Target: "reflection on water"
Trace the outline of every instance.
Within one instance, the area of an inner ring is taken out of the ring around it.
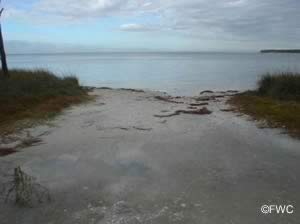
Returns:
[[[10,178],[4,183],[0,182],[1,189],[0,187],[0,198],[4,198],[4,202],[8,203],[11,201],[15,203],[16,205],[24,207],[33,207],[36,203],[51,202],[50,191],[45,187],[36,182],[35,178],[25,173],[20,167],[15,167],[12,176],[6,175]]]
[[[145,174],[149,169],[149,168],[145,166],[146,165],[142,163],[137,161],[133,161],[128,163],[120,162],[117,165],[117,166],[124,175],[135,176],[145,176]]]

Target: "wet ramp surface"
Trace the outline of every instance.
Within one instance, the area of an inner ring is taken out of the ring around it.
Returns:
[[[300,213],[296,210],[293,215],[263,215],[260,211],[260,207],[265,204],[293,204],[296,208],[300,206],[300,171],[299,167],[300,153],[300,142],[285,135],[280,134],[280,130],[260,129],[245,117],[237,117],[234,113],[221,111],[226,107],[223,100],[211,100],[205,105],[198,105],[195,98],[173,98],[166,101],[154,98],[160,93],[146,92],[137,92],[122,90],[94,90],[98,96],[95,102],[72,108],[56,119],[52,127],[38,127],[30,131],[32,136],[38,136],[48,130],[47,134],[40,137],[43,143],[31,146],[15,154],[0,158],[0,173],[8,173],[15,167],[20,166],[24,172],[33,177],[50,191],[53,200],[30,208],[17,207],[12,203],[0,203],[0,223],[9,224],[13,223],[20,224],[44,223],[49,224],[73,223],[92,224],[117,223],[208,223],[297,223],[300,217]],[[169,114],[176,111],[195,110],[188,108],[191,103],[199,109],[204,106],[213,113],[201,115],[181,113],[177,116],[167,117],[154,117],[158,114]],[[167,96],[159,95],[161,99]]]

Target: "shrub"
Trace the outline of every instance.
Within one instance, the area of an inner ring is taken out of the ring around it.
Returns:
[[[56,76],[52,73],[47,71],[41,70],[28,71],[26,70],[11,70],[10,73],[10,78],[0,80],[0,97],[2,98],[9,97],[7,98],[16,97],[29,97],[40,98],[57,96],[66,95],[70,96],[79,95],[83,93],[82,89],[79,85],[78,78],[71,76],[61,78]]]
[[[7,123],[13,123],[18,120],[25,118],[43,118],[55,114],[64,108],[72,104],[81,102],[88,97],[85,90],[80,86],[77,78],[73,76],[63,77],[59,77],[48,71],[42,70],[10,70],[10,78],[4,78],[1,71],[0,75],[0,127]]]
[[[257,91],[259,95],[273,97],[271,98],[282,100],[294,100],[299,101],[300,99],[300,74],[294,73],[282,73],[278,74],[267,74],[265,75],[259,80],[258,85],[258,89]]]

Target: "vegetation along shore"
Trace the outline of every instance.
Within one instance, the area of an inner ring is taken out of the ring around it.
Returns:
[[[49,71],[41,70],[11,70],[8,78],[1,74],[0,91],[0,134],[8,134],[13,132],[19,128],[30,127],[38,121],[48,119],[59,113],[65,108],[73,104],[80,103],[92,98],[87,94],[88,90],[80,85],[78,79],[73,76],[59,77]],[[300,74],[290,73],[282,73],[280,74],[265,74],[258,82],[258,86],[256,90],[237,94],[230,98],[228,102],[238,111],[250,115],[256,120],[263,121],[270,127],[275,127],[284,128],[291,134],[300,138]]]
[[[268,49],[264,50],[259,51],[262,53],[300,53],[300,49]]]
[[[300,74],[294,73],[283,73],[279,74],[266,74],[259,80],[257,89],[254,91],[250,91],[234,96],[228,102],[241,112],[251,115],[254,119],[266,122],[268,126],[274,127],[285,128],[291,135],[300,137]]]
[[[0,75],[1,79],[0,84],[0,134],[10,133],[16,130],[16,128],[30,125],[34,121],[50,118],[61,111],[62,109],[74,104],[82,102],[89,98],[86,90],[81,87],[77,78],[73,76],[59,77],[48,71],[44,70],[11,70],[9,73],[9,77],[5,77],[1,71]],[[28,120],[23,124],[17,123],[21,120]]]

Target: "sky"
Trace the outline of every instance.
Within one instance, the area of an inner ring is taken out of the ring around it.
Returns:
[[[2,29],[8,53],[19,53],[85,51],[255,51],[268,48],[300,48],[300,0],[295,0],[2,0],[1,6],[5,8],[1,19]]]

